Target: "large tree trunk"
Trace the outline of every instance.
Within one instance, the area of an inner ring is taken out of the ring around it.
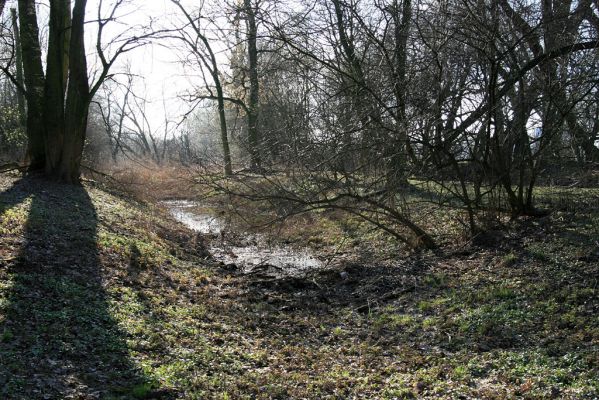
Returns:
[[[70,0],[56,0],[51,3],[50,14],[50,22],[46,77],[44,118],[46,125],[46,135],[45,139],[46,151],[46,172],[51,174],[57,169],[60,162],[61,150],[65,133],[65,87],[68,80],[68,63],[66,59],[68,55],[69,39],[71,29],[70,18],[71,4]]]
[[[53,174],[60,180],[67,182],[75,182],[79,179],[86,132],[90,100],[90,91],[87,72],[87,65],[84,40],[84,32],[86,0],[76,0],[73,12],[69,53],[69,75],[65,111],[65,127],[60,164]]]
[[[27,116],[26,129],[28,140],[26,159],[32,169],[44,168],[45,163],[44,128],[43,118],[44,100],[44,89],[45,79],[42,64],[35,1],[31,0],[18,0],[21,43],[27,104]]]
[[[90,96],[84,40],[84,29],[86,0],[76,0],[71,19],[71,0],[58,0],[50,2],[49,36],[47,59],[47,71],[45,77],[42,66],[37,20],[34,0],[19,0],[19,10],[21,30],[21,39],[28,108],[27,112],[28,156],[32,168],[45,168],[46,174],[55,179],[70,183],[76,182],[79,178],[90,100]]]

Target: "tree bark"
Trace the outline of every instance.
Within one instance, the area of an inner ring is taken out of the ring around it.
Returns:
[[[28,157],[31,167],[36,169],[45,167],[46,174],[55,179],[70,183],[76,182],[80,174],[80,168],[86,131],[90,97],[84,41],[84,23],[86,0],[76,0],[71,24],[71,0],[58,0],[50,2],[49,38],[47,60],[47,71],[45,76],[42,68],[38,26],[34,0],[19,0],[19,11],[21,30],[21,40],[28,109],[27,113]]]
[[[46,149],[46,172],[51,174],[57,169],[60,162],[61,153],[65,132],[65,86],[68,80],[68,61],[64,60],[69,51],[64,50],[69,46],[68,41],[71,29],[70,24],[70,0],[56,0],[51,3],[49,25],[50,23],[46,73],[44,118],[46,127],[45,145]]]
[[[17,88],[17,100],[19,116],[19,120],[22,127],[26,127],[26,112],[25,93],[20,89],[24,87],[23,65],[21,47],[20,31],[18,24],[18,17],[16,9],[12,8],[11,13],[13,27],[16,58],[15,56],[16,68],[16,79],[20,87]],[[4,4],[0,4],[0,14],[1,15]]]
[[[28,140],[26,155],[26,161],[32,170],[42,168],[45,164],[44,127],[43,120],[45,76],[43,71],[35,2],[34,0],[18,0],[21,46],[27,104],[27,116],[26,129]]]
[[[223,90],[219,80],[216,77],[215,81],[218,100],[218,109],[220,125],[221,135],[221,139],[223,150],[224,168],[225,176],[230,176],[233,174],[232,169],[232,164],[228,139],[228,132],[226,120],[225,107],[224,101]]]
[[[87,62],[85,54],[85,48],[84,33],[86,0],[76,0],[71,25],[71,34],[69,46],[69,59],[68,63],[69,77],[66,96],[64,118],[64,140],[60,150],[60,163],[50,172],[59,180],[70,183],[77,182],[81,173],[81,161],[83,154],[83,147],[85,143],[85,136],[90,99],[90,92],[87,71]],[[65,64],[63,60],[63,69]]]
[[[87,125],[90,100],[90,90],[87,72],[87,64],[84,39],[85,11],[87,0],[76,0],[73,10],[69,54],[69,77],[65,109],[65,123],[64,142],[62,146],[60,165],[53,173],[59,180],[71,183],[76,182],[79,178]]]

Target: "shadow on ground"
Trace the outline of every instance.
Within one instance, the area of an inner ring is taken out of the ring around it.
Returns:
[[[83,186],[62,185],[35,178],[27,178],[15,182],[12,187],[0,194],[0,218],[26,219],[25,232],[2,232],[4,245],[15,247],[16,253],[11,257],[8,248],[0,261],[0,392],[0,397],[9,399],[130,398],[148,385],[142,373],[134,365],[128,355],[125,336],[111,316],[107,296],[103,288],[102,266],[99,260],[97,246],[97,215],[88,194]]]

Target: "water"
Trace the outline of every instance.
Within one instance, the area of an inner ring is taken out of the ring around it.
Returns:
[[[219,234],[225,227],[224,221],[212,215],[199,213],[193,210],[198,208],[199,204],[190,201],[180,200],[164,202],[175,219],[194,231],[205,234]]]
[[[297,276],[302,275],[311,270],[322,268],[324,264],[312,254],[309,249],[298,250],[288,246],[276,245],[269,245],[262,235],[244,233],[251,245],[243,246],[229,245],[225,242],[218,239],[213,239],[209,249],[215,259],[229,265],[234,264],[242,273],[251,273],[259,271],[270,275],[281,276]],[[223,219],[202,211],[199,204],[191,201],[180,200],[178,201],[169,201],[164,203],[174,218],[196,232],[222,238],[225,231],[229,228],[227,223]]]
[[[322,267],[322,262],[316,258],[305,249],[300,251],[293,249],[277,246],[268,247],[257,245],[258,246],[236,247],[231,247],[227,252],[223,254],[222,260],[227,264],[232,264],[241,265],[246,273],[255,271],[264,266],[276,275],[300,275],[311,270]]]

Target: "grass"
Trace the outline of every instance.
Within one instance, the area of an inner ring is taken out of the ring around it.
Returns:
[[[23,181],[4,175],[0,181],[0,398],[15,399],[71,398],[94,399],[274,399],[529,398],[593,399],[599,396],[599,265],[595,241],[599,234],[599,209],[561,209],[542,220],[516,221],[499,247],[469,247],[467,251],[400,255],[378,244],[386,241],[353,220],[327,212],[305,216],[304,229],[282,228],[281,232],[300,243],[317,240],[319,225],[326,227],[319,242],[324,248],[361,239],[363,247],[380,247],[358,263],[354,260],[304,279],[281,279],[270,283],[228,272],[205,261],[201,251],[192,246],[196,236],[173,222],[157,208],[89,182],[82,187],[68,187],[30,178]]]

